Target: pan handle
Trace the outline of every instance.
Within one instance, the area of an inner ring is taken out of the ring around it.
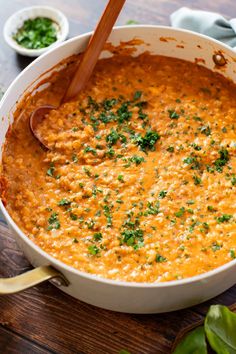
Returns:
[[[41,266],[27,272],[14,277],[8,278],[0,278],[0,295],[5,295],[20,292],[43,282],[54,278],[58,278],[57,285],[69,286],[69,283],[65,277],[57,270],[50,266]]]

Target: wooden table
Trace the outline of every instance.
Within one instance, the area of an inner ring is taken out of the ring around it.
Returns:
[[[54,288],[49,282],[22,293],[10,296],[0,297],[0,353],[4,354],[13,353],[21,354],[55,353],[118,354],[121,349],[127,349],[133,354],[170,353],[171,345],[180,329],[197,320],[202,319],[210,304],[217,303],[229,305],[236,301],[236,286],[209,302],[184,310],[167,314],[147,315],[134,315],[115,313],[97,308],[78,301]],[[141,23],[169,25],[169,14],[182,6],[188,6],[192,4],[196,8],[219,12],[226,16],[236,17],[236,0],[194,0],[127,0],[125,7],[117,23],[121,25],[132,19]],[[0,26],[1,32],[5,21],[9,15],[25,6],[43,4],[57,7],[67,15],[70,21],[70,37],[93,29],[99,17],[106,2],[105,0],[13,0],[9,1],[0,0]],[[7,277],[19,274],[31,267],[16,244],[4,221],[0,219],[0,277]],[[18,56],[3,42],[2,33],[0,33],[0,88],[5,90],[18,73],[31,61],[26,58]]]

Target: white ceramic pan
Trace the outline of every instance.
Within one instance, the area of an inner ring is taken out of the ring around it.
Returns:
[[[7,279],[0,279],[0,293],[10,293],[22,290],[46,280],[56,278],[51,281],[63,291],[82,301],[104,308],[116,311],[135,313],[156,313],[176,310],[197,304],[215,296],[233,285],[236,281],[236,259],[212,271],[190,278],[182,280],[158,283],[139,283],[123,282],[104,279],[74,269],[53,258],[42,250],[26,237],[11,218],[1,202],[0,207],[19,245],[27,258],[36,269],[15,278]],[[236,82],[236,55],[232,50],[218,42],[192,32],[157,26],[127,26],[114,29],[109,39],[113,45],[118,45],[120,41],[125,42],[135,38],[141,38],[144,43],[137,46],[134,56],[147,50],[154,54],[159,54],[183,59],[193,62],[198,62],[208,68],[219,72]],[[20,100],[25,91],[31,89],[37,84],[37,80],[43,74],[63,59],[72,55],[83,51],[90,37],[91,33],[79,36],[68,41],[40,57],[25,69],[13,82],[5,94],[0,105],[1,128],[0,133],[0,144],[3,145],[8,128],[11,123],[16,101]],[[107,57],[112,54],[103,51],[102,57]]]

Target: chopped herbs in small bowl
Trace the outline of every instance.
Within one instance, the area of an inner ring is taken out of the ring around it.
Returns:
[[[38,56],[56,44],[65,40],[68,34],[69,26],[67,18],[59,11],[50,7],[44,6],[34,6],[32,7],[26,8],[12,15],[7,21],[4,27],[4,36],[5,40],[14,50],[20,54],[33,57]]]
[[[24,21],[23,26],[14,34],[12,38],[20,45],[26,48],[31,49],[35,49],[44,48],[49,46],[54,43],[57,39],[58,25],[52,20],[48,18],[44,17],[37,17],[35,18]]]

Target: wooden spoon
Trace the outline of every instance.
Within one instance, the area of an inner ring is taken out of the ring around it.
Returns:
[[[86,49],[70,84],[61,102],[62,103],[68,101],[77,95],[85,86],[91,76],[96,63],[105,43],[122,8],[126,0],[109,0],[105,10],[97,26],[95,31],[92,36]],[[47,145],[44,140],[37,131],[39,125],[50,111],[51,110],[57,108],[50,105],[42,105],[33,111],[30,117],[30,128],[34,136],[41,144],[44,148],[49,149]]]

